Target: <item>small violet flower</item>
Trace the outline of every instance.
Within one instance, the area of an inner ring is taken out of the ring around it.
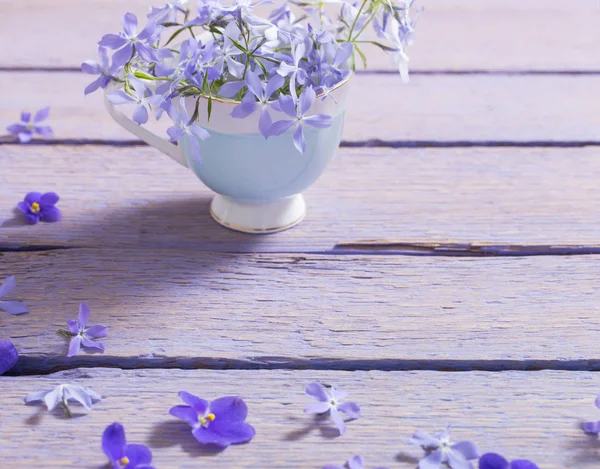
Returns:
[[[48,411],[53,411],[61,403],[68,417],[73,417],[68,405],[69,401],[75,401],[81,404],[86,410],[90,411],[94,403],[101,401],[101,396],[89,388],[78,385],[62,384],[52,390],[46,391],[33,392],[27,395],[24,400],[27,403],[42,401],[46,404]]]
[[[305,117],[306,113],[310,110],[316,98],[316,93],[312,87],[307,87],[302,91],[297,106],[292,97],[288,95],[280,95],[277,103],[280,110],[292,118],[291,120],[280,120],[272,124],[270,128],[267,132],[268,136],[278,136],[295,126],[293,137],[294,146],[301,153],[306,152],[306,140],[304,134],[304,124],[317,128],[326,128],[331,126],[333,120],[331,116],[320,114]]]
[[[20,314],[28,312],[27,306],[22,302],[18,301],[0,300],[0,309],[13,315]],[[11,293],[15,290],[17,285],[15,276],[10,276],[6,278],[0,286],[0,298],[5,297]]]
[[[176,125],[167,129],[167,132],[172,142],[176,142],[187,150],[191,157],[197,164],[201,164],[201,154],[200,141],[204,140],[210,136],[209,132],[196,123],[190,123],[190,117],[185,107],[185,100],[180,98],[180,103],[179,110],[172,104],[167,112]]]
[[[245,422],[248,412],[245,402],[240,397],[223,397],[210,402],[183,391],[179,391],[179,396],[188,405],[181,405],[172,407],[169,412],[173,416],[187,422],[192,428],[192,434],[199,443],[224,448],[232,444],[244,443],[249,441],[255,436],[255,429]]]
[[[21,143],[29,143],[33,138],[34,133],[42,136],[43,137],[52,137],[53,133],[51,127],[44,125],[37,125],[41,122],[45,120],[49,117],[50,108],[46,107],[36,112],[32,120],[31,112],[21,112],[21,122],[13,124],[7,127],[7,131],[12,135],[17,137]]]
[[[147,446],[140,444],[128,444],[126,440],[124,428],[120,423],[115,422],[107,427],[104,431],[102,437],[102,449],[109,459],[113,469],[155,469],[151,466],[152,458],[152,454],[150,450]]]
[[[284,83],[285,79],[276,73],[265,85],[253,71],[248,71],[246,77],[246,84],[250,92],[246,94],[242,102],[233,109],[231,116],[235,118],[245,118],[253,114],[259,109],[261,109],[259,121],[259,129],[262,135],[266,138],[270,136],[269,131],[272,124],[272,120],[268,110],[268,103],[272,96]]]
[[[318,402],[308,404],[305,409],[305,413],[314,414],[324,414],[329,413],[341,436],[345,431],[346,425],[339,412],[343,412],[352,420],[360,418],[360,409],[359,405],[353,402],[342,402],[348,394],[346,392],[338,390],[332,385],[328,390],[318,382],[310,383],[306,388],[306,394],[316,399]]]
[[[132,75],[128,75],[128,81],[133,89],[133,96],[122,90],[115,90],[108,93],[107,98],[113,104],[117,105],[129,103],[136,103],[137,107],[132,116],[133,121],[140,125],[144,124],[148,121],[150,106],[153,105],[158,107],[157,112],[163,113],[159,106],[164,102],[163,96],[157,94],[153,95],[142,81],[137,79]]]
[[[35,224],[39,221],[50,222],[56,222],[60,220],[62,216],[60,210],[54,206],[59,202],[59,196],[53,192],[44,193],[44,194],[37,192],[31,192],[26,195],[24,201],[18,203],[17,208],[24,214],[26,222],[30,224]]]
[[[102,325],[96,325],[86,328],[89,318],[90,310],[86,303],[82,302],[79,309],[78,320],[68,320],[69,332],[62,329],[58,331],[69,336],[73,336],[70,342],[67,357],[71,357],[77,354],[82,346],[88,348],[92,348],[104,351],[105,349],[103,344],[99,342],[95,342],[91,340],[106,337],[108,328]]]
[[[537,465],[528,460],[514,460],[509,463],[505,458],[498,454],[494,453],[487,453],[482,455],[479,461],[479,469],[539,469]]]
[[[92,75],[101,75],[86,87],[84,91],[85,96],[95,91],[99,88],[105,89],[113,78],[113,75],[117,72],[116,67],[110,65],[110,61],[107,48],[99,47],[98,52],[100,63],[90,60],[86,61],[81,64],[81,68],[84,73]]]
[[[18,360],[18,353],[16,349],[13,344],[9,341],[0,341],[0,376],[14,367]]]
[[[138,22],[137,17],[131,13],[126,13],[122,20],[123,32],[116,34],[108,34],[104,35],[98,45],[116,51],[113,56],[113,64],[119,67],[129,62],[136,51],[142,59],[148,62],[156,62],[158,59],[156,52],[151,46],[161,31],[151,19],[141,32],[137,33]]]
[[[359,455],[349,458],[345,466],[338,465],[332,464],[328,464],[321,469],[365,469],[364,464],[364,458]],[[386,469],[388,468],[382,467],[378,467],[374,469]]]
[[[597,422],[584,422],[582,425],[583,430],[587,433],[592,433],[596,434],[600,433],[600,421],[595,421]],[[595,404],[597,408],[600,408],[600,392],[596,398],[595,403]]]
[[[410,443],[421,446],[426,451],[426,457],[419,461],[419,469],[439,469],[444,462],[452,469],[473,469],[473,465],[469,460],[478,458],[479,454],[476,445],[469,441],[460,441],[454,444],[450,440],[450,429],[449,425],[445,431],[435,433],[431,436],[425,432],[419,431],[414,434],[409,440]]]
[[[295,103],[298,98],[296,88],[297,84],[304,84],[308,78],[306,71],[300,67],[300,62],[306,52],[306,48],[305,44],[301,42],[293,48],[293,63],[289,64],[285,62],[281,62],[277,71],[278,74],[283,77],[290,76],[290,93]]]

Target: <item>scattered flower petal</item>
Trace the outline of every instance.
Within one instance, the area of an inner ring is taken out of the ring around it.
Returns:
[[[469,441],[461,441],[453,444],[450,440],[450,427],[448,426],[446,430],[441,432],[437,432],[431,435],[421,431],[416,432],[408,442],[422,447],[426,455],[419,463],[419,469],[435,469],[440,468],[442,464],[446,464],[452,469],[472,469],[474,465],[468,460],[477,459],[479,455],[476,445]]]
[[[15,315],[29,312],[28,311],[28,308],[23,302],[14,300],[0,300],[0,309],[11,314]],[[15,276],[8,276],[3,282],[0,286],[0,299],[5,297],[12,293],[16,289],[17,285]]]
[[[18,360],[18,352],[14,346],[10,341],[6,341],[2,340],[0,343],[0,376],[14,367]]]
[[[82,405],[87,411],[91,410],[94,403],[101,401],[101,396],[91,389],[80,385],[62,384],[51,390],[47,391],[32,392],[25,397],[25,402],[28,403],[43,401],[47,407],[49,411],[53,411],[60,403],[69,417],[73,416],[68,406],[69,402],[74,401]]]
[[[347,460],[346,465],[328,464],[321,469],[365,469],[364,463],[364,459],[361,455],[357,455]],[[387,469],[389,468],[383,467],[377,467],[376,469]]]
[[[21,143],[27,143],[31,141],[36,133],[37,134],[43,137],[51,137],[53,134],[52,130],[49,126],[43,125],[39,125],[39,123],[47,119],[51,108],[47,107],[36,112],[36,113],[32,121],[31,113],[27,112],[21,112],[21,121],[7,127],[8,133],[18,138]]]
[[[348,393],[339,390],[332,386],[328,389],[318,382],[313,382],[306,387],[306,394],[317,400],[317,403],[309,403],[305,409],[305,413],[314,414],[324,414],[329,413],[341,436],[345,431],[346,425],[339,412],[343,412],[352,420],[360,418],[360,408],[357,403],[350,402],[342,403]]]
[[[81,302],[77,320],[69,320],[67,323],[69,330],[61,329],[58,331],[71,338],[67,357],[71,357],[77,354],[81,347],[99,350],[103,352],[105,349],[103,344],[92,340],[102,338],[107,336],[108,327],[102,325],[98,325],[87,327],[88,319],[89,321],[90,310],[86,303]]]
[[[102,437],[102,448],[107,457],[109,458],[112,469],[155,469],[152,465],[152,455],[151,451],[147,446],[140,444],[127,444],[124,427],[119,423],[115,422],[107,427],[104,431]]]
[[[59,200],[59,196],[53,192],[44,193],[34,192],[30,192],[25,196],[24,201],[18,203],[17,207],[24,215],[26,222],[30,224],[36,224],[40,221],[49,222],[56,222],[60,220],[62,216],[58,208],[55,207]]]
[[[537,465],[528,460],[514,460],[510,463],[502,456],[496,453],[485,453],[479,460],[479,469],[539,469]]]

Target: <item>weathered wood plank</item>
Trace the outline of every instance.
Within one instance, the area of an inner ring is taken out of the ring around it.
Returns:
[[[390,141],[419,140],[451,141],[462,140],[526,141],[535,140],[600,140],[600,127],[597,122],[600,111],[600,76],[415,76],[410,85],[403,85],[396,75],[358,75],[353,80],[349,98],[344,140],[353,142],[377,139]],[[100,92],[84,98],[83,89],[90,79],[81,73],[34,74],[27,73],[0,73],[0,123],[7,125],[17,120],[22,109],[37,109],[49,104],[52,108],[50,123],[59,139],[134,139],[135,137],[118,126],[105,111]],[[156,129],[167,129],[159,123]]]
[[[16,372],[38,372],[76,366],[165,367],[266,367],[366,369],[413,369],[424,366],[436,369],[516,369],[559,368],[596,369],[599,357],[597,342],[600,319],[597,314],[598,294],[595,286],[600,270],[596,257],[534,257],[515,259],[473,259],[390,256],[243,255],[167,250],[72,249],[42,252],[6,253],[1,257],[0,278],[15,274],[19,282],[19,297],[27,301],[31,314],[18,316],[0,315],[2,335],[12,339],[22,354]],[[110,326],[105,354],[83,354],[67,359],[68,341],[55,332],[76,315],[80,301],[86,301],[92,309],[91,323]]]
[[[479,242],[509,244],[597,245],[600,235],[596,212],[600,166],[596,149],[399,149],[341,149],[337,159],[306,195],[309,210],[306,220],[291,230],[273,235],[255,236],[232,232],[217,225],[209,216],[208,205],[212,195],[192,173],[150,148],[8,146],[2,148],[2,168],[0,175],[0,247],[11,247],[43,245],[167,248],[244,252],[269,251],[301,252],[330,251],[338,242],[387,238],[409,242]],[[30,190],[54,190],[60,194],[64,218],[59,224],[20,225],[18,216],[12,213],[16,203]]]
[[[99,445],[104,427],[115,421],[123,422],[129,442],[149,444],[157,468],[194,468],[208,465],[212,468],[319,468],[328,463],[341,463],[351,455],[364,454],[370,467],[385,465],[389,467],[412,468],[422,452],[405,441],[418,429],[430,432],[452,424],[454,439],[472,439],[482,452],[495,451],[512,458],[530,458],[543,469],[597,468],[598,454],[597,440],[585,436],[579,427],[580,420],[599,418],[592,402],[600,385],[599,375],[585,372],[514,372],[492,373],[384,372],[186,371],[177,370],[129,371],[102,369],[80,369],[44,377],[0,378],[3,388],[0,400],[2,415],[0,458],[7,467],[98,468],[106,461]],[[177,392],[183,389],[210,399],[226,395],[240,395],[250,407],[247,421],[256,427],[256,437],[248,445],[232,446],[220,453],[207,453],[194,441],[188,426],[167,414],[169,408],[180,403]],[[349,397],[362,406],[362,419],[349,423],[345,434],[338,438],[330,436],[328,421],[317,422],[302,412],[309,399],[304,393],[304,386],[315,380],[335,384],[349,392]],[[89,386],[106,397],[88,415],[71,420],[22,403],[23,397],[31,391],[50,388],[67,381]]]
[[[489,69],[510,70],[553,70],[598,69],[597,56],[597,45],[600,41],[600,4],[595,0],[579,0],[572,2],[557,0],[485,0],[429,0],[421,3],[425,10],[417,30],[417,40],[410,52],[412,69],[441,70]],[[0,43],[12,45],[4,50],[0,59],[0,66],[79,66],[81,61],[94,57],[97,42],[104,33],[119,31],[121,17],[126,10],[140,15],[144,15],[150,5],[160,5],[161,1],[145,0],[87,0],[83,3],[76,0],[56,0],[50,4],[43,0],[30,0],[26,2],[12,2],[5,0],[0,3],[3,27],[0,31]],[[377,69],[393,69],[389,57],[375,49],[371,51],[370,67]]]

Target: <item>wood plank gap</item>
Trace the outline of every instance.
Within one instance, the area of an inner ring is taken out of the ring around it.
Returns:
[[[6,376],[33,375],[41,375],[84,367],[109,368],[117,368],[125,370],[150,369],[181,369],[185,370],[200,369],[223,370],[319,370],[342,371],[425,371],[458,372],[482,371],[489,372],[516,371],[540,371],[544,370],[567,371],[600,371],[600,359],[550,360],[512,360],[508,359],[488,360],[459,360],[453,359],[435,360],[387,359],[330,359],[326,358],[302,359],[287,357],[253,357],[236,359],[205,357],[113,357],[105,355],[94,354],[71,357],[50,357],[42,355],[29,355],[20,357],[17,365]]]
[[[463,140],[449,141],[427,140],[392,140],[370,139],[355,141],[341,141],[340,148],[390,148],[394,149],[409,148],[490,148],[575,148],[596,147],[600,146],[600,140],[540,140],[522,141],[500,140],[496,141],[484,140]],[[100,139],[51,139],[39,140],[35,139],[26,144],[32,146],[85,146],[89,145],[119,147],[127,147],[148,146],[145,142],[135,139],[128,140]],[[19,146],[24,145],[18,141],[0,138],[0,146]]]
[[[471,75],[523,76],[578,76],[582,75],[595,76],[600,76],[600,70],[587,69],[575,70],[539,70],[517,69],[512,70],[496,69],[456,69],[428,70],[418,69],[409,71],[411,75],[420,76],[427,76],[448,75],[452,76]],[[0,72],[5,73],[39,73],[81,73],[80,67],[68,66],[0,66]],[[357,70],[356,73],[363,75],[398,75],[397,70],[389,69],[371,69],[369,70]]]

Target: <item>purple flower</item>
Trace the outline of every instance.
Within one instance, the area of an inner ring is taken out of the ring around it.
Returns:
[[[296,149],[302,153],[306,152],[306,142],[303,129],[305,123],[316,128],[326,128],[332,125],[332,117],[323,114],[319,114],[306,117],[304,116],[312,106],[316,98],[316,93],[312,87],[306,87],[303,91],[296,106],[292,97],[287,95],[279,95],[278,107],[293,120],[281,120],[274,123],[267,132],[268,136],[276,136],[282,134],[295,125],[293,140]]]
[[[92,75],[101,75],[86,87],[84,91],[85,96],[95,91],[99,88],[105,89],[112,79],[112,75],[116,73],[116,68],[110,66],[110,60],[108,54],[108,50],[104,47],[98,47],[98,53],[100,62],[99,63],[89,60],[82,63],[81,68],[84,73]]]
[[[311,414],[324,414],[329,413],[341,436],[345,431],[346,425],[339,412],[343,412],[351,419],[358,419],[360,416],[360,409],[359,405],[353,402],[342,402],[348,394],[346,392],[338,390],[333,386],[328,389],[316,381],[306,386],[306,394],[316,399],[319,402],[313,403],[309,403],[306,407],[304,412]]]
[[[261,114],[259,120],[259,129],[261,133],[266,139],[270,136],[269,131],[272,124],[272,120],[268,110],[268,103],[272,96],[283,84],[285,80],[282,76],[276,74],[265,84],[254,72],[248,71],[246,77],[246,84],[250,92],[246,94],[242,103],[236,106],[231,113],[231,116],[235,118],[245,118],[251,115],[261,108]]]
[[[281,62],[279,67],[276,72],[283,77],[290,76],[290,93],[295,102],[298,98],[296,89],[297,83],[304,84],[307,78],[306,71],[300,67],[300,61],[304,56],[306,51],[306,47],[304,43],[298,43],[293,50],[292,56],[293,60],[293,64],[289,64],[285,62]]]
[[[364,469],[364,459],[361,455],[356,455],[348,460],[345,466],[338,465],[332,464],[328,464],[321,469]],[[374,469],[386,469],[388,468],[382,467],[378,467]]]
[[[95,342],[91,340],[106,337],[108,329],[107,326],[97,325],[86,328],[90,313],[89,307],[83,302],[81,302],[78,316],[78,320],[69,320],[67,324],[70,332],[74,337],[71,339],[68,352],[67,357],[71,357],[75,355],[79,352],[81,346],[89,348],[92,348],[104,351],[105,349],[103,344],[99,342]]]
[[[180,12],[185,15],[189,11],[182,7],[187,4],[188,0],[174,0],[161,7],[151,7],[151,12],[147,15],[148,19],[157,24],[160,24],[169,22],[176,23],[177,21],[177,13]]]
[[[469,441],[460,441],[454,444],[450,440],[450,429],[449,425],[445,431],[435,433],[431,436],[425,432],[419,431],[414,434],[409,440],[410,443],[421,446],[426,451],[426,457],[419,461],[419,469],[433,469],[440,468],[443,463],[447,464],[451,469],[473,469],[473,465],[468,460],[479,458],[479,454],[476,445]]]
[[[149,21],[145,27],[141,32],[137,33],[138,21],[136,16],[131,13],[126,13],[122,19],[123,32],[116,34],[110,34],[104,35],[99,43],[100,46],[116,51],[113,56],[113,64],[117,66],[121,66],[129,62],[136,51],[145,62],[155,62],[159,60],[154,49],[149,45],[155,41],[160,30],[153,21]]]
[[[597,422],[584,422],[582,425],[583,430],[587,433],[593,433],[597,434],[600,433],[600,421],[595,421]],[[596,408],[600,408],[600,392],[596,398],[595,402]]]
[[[168,114],[176,125],[166,130],[172,142],[176,142],[188,151],[192,159],[199,164],[201,163],[201,151],[199,141],[204,140],[210,136],[209,132],[196,123],[190,124],[190,117],[185,107],[185,101],[182,97],[178,110],[173,104],[169,109]]]
[[[127,444],[125,434],[124,427],[119,423],[115,422],[107,427],[104,431],[102,437],[102,449],[109,459],[113,469],[155,469],[151,466],[152,458],[152,454],[150,450],[147,446],[140,444]]]
[[[139,125],[145,124],[148,120],[149,114],[152,105],[157,107],[157,112],[162,113],[161,105],[164,101],[163,96],[156,94],[153,95],[143,82],[132,75],[128,75],[128,81],[133,89],[133,96],[122,90],[115,90],[108,93],[107,98],[113,104],[117,105],[129,103],[134,103],[138,106],[134,112],[132,118]]]
[[[51,108],[47,107],[36,112],[36,113],[32,121],[31,113],[25,111],[21,113],[21,122],[13,124],[7,127],[9,134],[16,136],[22,144],[30,142],[33,138],[34,132],[44,137],[51,137],[53,134],[51,127],[44,125],[35,125],[47,119]]]
[[[61,218],[61,213],[59,209],[55,207],[59,200],[59,196],[53,192],[44,193],[44,194],[37,192],[31,192],[26,195],[24,201],[18,203],[17,207],[24,215],[28,224],[35,224],[39,221],[50,222],[58,222]]]
[[[180,390],[179,395],[186,404],[172,407],[169,412],[173,416],[187,422],[192,428],[192,433],[195,439],[202,444],[224,448],[232,444],[244,443],[249,441],[255,436],[255,429],[245,422],[248,410],[244,401],[238,397],[223,397],[210,402]]]
[[[487,453],[482,455],[479,461],[479,469],[539,469],[537,465],[528,460],[514,460],[509,463],[505,458],[498,454],[494,453]]]
[[[18,357],[18,353],[16,349],[13,344],[9,341],[0,341],[0,375],[1,375],[10,370],[17,363]]]
[[[0,309],[11,314],[15,315],[24,313],[28,312],[27,306],[21,301],[16,301],[0,300]],[[0,286],[0,298],[5,297],[11,293],[15,290],[17,285],[15,275],[7,277]]]

